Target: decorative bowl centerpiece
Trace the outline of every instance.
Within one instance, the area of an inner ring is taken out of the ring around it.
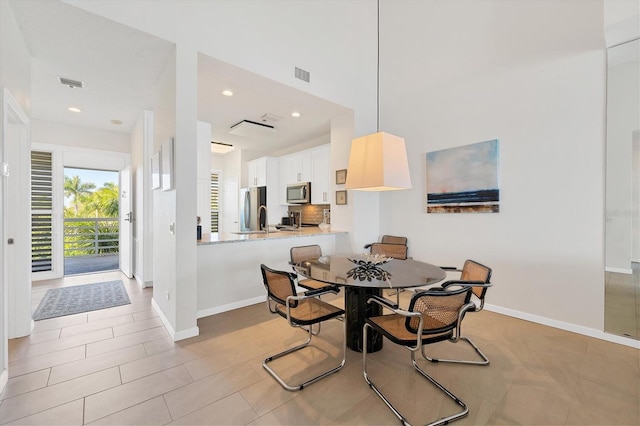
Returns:
[[[387,271],[381,268],[380,266],[387,263],[393,259],[383,255],[366,253],[348,260],[359,266],[348,271],[347,276],[348,278],[352,277],[361,281],[365,280],[370,281],[373,279],[388,281],[391,274]]]
[[[357,256],[352,259],[348,258],[351,262],[362,266],[365,265],[379,265],[387,263],[392,260],[392,258],[379,254],[364,253]]]

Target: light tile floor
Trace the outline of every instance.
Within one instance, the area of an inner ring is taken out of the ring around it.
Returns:
[[[201,336],[173,343],[151,307],[152,289],[141,289],[136,282],[114,272],[35,283],[33,291],[34,308],[47,288],[122,278],[133,304],[105,310],[37,322],[33,335],[10,341],[9,382],[0,397],[0,424],[51,425],[99,424],[104,425],[194,425],[207,424],[230,425],[395,425],[399,422],[362,379],[361,354],[349,351],[345,369],[296,393],[284,391],[261,367],[262,358],[305,339],[303,332],[291,329],[282,318],[269,314],[264,303],[198,320]],[[422,362],[426,370],[468,404],[471,414],[455,424],[557,425],[640,425],[640,351],[635,349],[484,311],[466,317],[463,330],[487,353],[492,363],[487,367]],[[412,422],[418,424],[451,413],[457,408],[411,370],[407,351],[386,341],[383,350],[370,356],[370,374]],[[324,325],[317,346],[271,364],[289,378],[312,373],[318,366],[335,361],[341,337],[341,324],[332,320]],[[466,346],[446,342],[432,346],[433,355],[471,355]],[[403,304],[408,300],[411,292],[403,292]],[[341,305],[339,296],[331,302]]]

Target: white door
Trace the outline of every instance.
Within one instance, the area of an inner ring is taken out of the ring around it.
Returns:
[[[127,277],[132,278],[132,264],[133,266],[132,256],[133,252],[132,247],[132,234],[133,228],[132,223],[134,219],[132,209],[132,198],[131,169],[129,166],[119,172],[119,188],[120,192],[119,209],[119,263],[120,269]]]
[[[231,178],[225,179],[224,184],[223,220],[221,232],[236,232],[240,230],[239,219],[239,184],[237,176]]]

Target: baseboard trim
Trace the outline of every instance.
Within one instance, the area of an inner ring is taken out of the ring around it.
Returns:
[[[160,308],[157,304],[154,298],[152,298],[151,302],[154,309],[163,323],[173,341],[177,341],[182,340],[199,335],[199,329],[197,326],[186,330],[182,330],[177,333]]]
[[[197,311],[197,319],[225,312],[244,307],[256,304],[265,302],[265,295],[257,297],[236,302],[211,308],[209,308]]]
[[[2,393],[8,381],[8,371],[7,369],[3,369],[2,373],[0,373],[0,393]]]
[[[147,282],[142,281],[139,277],[134,274],[134,277],[136,281],[140,286],[142,288],[146,288],[153,287],[153,281],[145,281]]]
[[[619,268],[605,267],[605,271],[608,272],[618,273],[627,274],[632,274],[633,272],[631,268]]]
[[[515,310],[489,304],[485,304],[485,309],[497,313],[552,327],[614,343],[638,349],[640,349],[640,340],[636,340],[603,332],[602,331],[565,322],[551,319],[544,317]]]

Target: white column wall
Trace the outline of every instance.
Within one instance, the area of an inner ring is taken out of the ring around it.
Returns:
[[[211,139],[212,127],[210,123],[199,121],[197,123],[197,214],[201,219],[202,233],[209,233],[211,230],[211,214],[210,191],[210,179],[212,158],[211,151]],[[222,190],[224,187],[223,182],[219,182]]]
[[[176,340],[197,335],[198,331],[196,319],[197,281],[196,226],[197,184],[197,166],[197,77],[198,52],[189,40],[176,44],[176,133],[175,156],[176,230],[176,256],[175,260],[176,278],[176,303],[178,308],[176,314]]]
[[[175,223],[176,197],[176,191],[163,191],[157,188],[153,193],[153,247],[153,269],[154,273],[153,288],[153,305],[159,312],[163,321],[171,333],[175,333],[176,319],[176,312],[175,293],[176,289],[175,270],[175,237],[169,232],[169,224]],[[176,110],[176,75],[175,50],[165,67],[157,85],[157,98],[154,103],[154,142],[152,155],[160,150],[162,143],[168,139],[175,136]]]

